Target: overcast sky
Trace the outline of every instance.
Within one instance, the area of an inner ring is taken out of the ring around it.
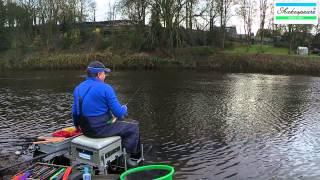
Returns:
[[[109,10],[109,4],[113,5],[114,4],[116,0],[96,0],[97,6],[96,21],[103,21],[107,19],[107,13]],[[244,34],[243,24],[239,18],[235,16],[233,16],[230,21],[228,25],[229,26],[235,25],[237,28],[238,33]],[[253,32],[254,32],[255,34],[259,27],[259,18],[254,18]],[[118,15],[117,19],[121,19],[122,18]]]

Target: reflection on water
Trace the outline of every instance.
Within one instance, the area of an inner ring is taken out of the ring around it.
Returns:
[[[281,76],[250,74],[219,74],[211,72],[196,72],[192,71],[172,72],[113,72],[109,81],[115,88],[121,101],[125,103],[129,100],[137,89],[142,88],[129,103],[129,115],[140,122],[142,138],[144,142],[153,145],[154,149],[148,157],[148,163],[168,163],[176,167],[176,179],[282,179],[303,178],[320,179],[320,142],[318,138],[320,134],[318,106],[320,102],[320,78],[300,76]],[[16,161],[14,152],[21,147],[15,145],[12,141],[16,141],[22,136],[37,136],[72,124],[70,113],[73,87],[83,79],[82,72],[71,72],[60,71],[56,72],[4,73],[0,75],[0,144],[0,167]]]

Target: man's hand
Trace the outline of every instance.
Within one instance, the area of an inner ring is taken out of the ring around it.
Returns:
[[[80,126],[77,126],[75,127],[77,132],[81,132],[81,130]]]
[[[127,113],[128,109],[126,105],[122,105],[122,109],[123,107]]]

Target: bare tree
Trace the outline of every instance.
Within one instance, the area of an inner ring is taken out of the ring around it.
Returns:
[[[191,19],[196,22],[198,22],[198,18],[200,18],[204,25],[203,26],[202,30],[208,30],[213,31],[214,27],[214,25],[218,16],[218,14],[216,6],[216,1],[218,0],[207,0],[202,4],[199,3],[201,1],[194,1],[198,3],[196,4],[194,5],[198,5],[198,9],[194,9],[192,13]],[[181,17],[184,19],[185,19],[186,25],[185,25],[188,30],[190,22],[188,24],[190,16],[186,12],[186,16]],[[199,25],[198,23],[197,27]],[[208,27],[209,25],[209,29]]]
[[[137,22],[142,25],[145,25],[146,21],[146,17],[149,6],[151,3],[151,1],[149,0],[120,0],[119,4],[123,14],[127,15],[129,19],[130,19]]]
[[[5,3],[1,0],[0,1],[0,33],[3,29],[5,24],[6,16],[5,18],[6,15],[6,11],[5,13],[6,10],[4,4]]]
[[[86,6],[87,8],[86,4],[86,0],[79,0],[79,9],[80,7],[79,14],[79,21],[82,22],[85,20],[86,12],[85,14],[86,10]]]
[[[261,45],[263,44],[264,32],[265,22],[266,18],[266,14],[268,7],[268,0],[259,0],[259,4],[260,16],[260,41]]]
[[[185,15],[186,29],[192,29],[193,27],[194,11],[196,5],[198,1],[196,0],[186,0],[185,3],[185,13],[186,13]],[[184,1],[180,1],[180,5],[182,2]]]
[[[92,13],[92,18],[88,18],[91,19],[94,23],[96,20],[96,4],[95,0],[91,0],[91,2],[89,2],[89,13]]]
[[[231,10],[234,3],[234,1],[232,0],[217,0],[216,8],[218,9],[218,13],[220,17],[220,22],[221,44],[221,48],[223,49],[225,48],[226,30],[227,23],[229,20],[231,16]]]
[[[115,4],[111,4],[109,1],[108,7],[107,18],[108,21],[112,21],[116,19],[116,5]]]
[[[153,6],[151,10],[151,15],[150,24],[151,26],[149,35],[150,37],[150,45],[149,45],[151,49],[153,49],[159,46],[161,35],[162,25],[161,27],[160,12],[159,13],[160,8],[159,7]]]
[[[217,4],[216,0],[208,0],[207,4],[209,17],[209,27],[210,31],[213,31],[216,17],[217,17],[218,13],[216,7],[216,2]]]
[[[159,13],[161,22],[160,22],[164,27],[166,32],[165,35],[167,38],[168,42],[168,46],[171,50],[173,49],[175,40],[179,37],[179,33],[178,29],[181,22],[185,20],[185,19],[181,17],[182,9],[185,6],[186,2],[185,0],[154,0],[151,5],[154,8],[158,8],[157,12]]]
[[[253,20],[254,15],[256,11],[255,7],[256,5],[256,4],[255,0],[242,0],[238,1],[239,4],[238,15],[242,18],[245,32],[246,36],[246,40],[248,49],[249,49],[251,39]]]

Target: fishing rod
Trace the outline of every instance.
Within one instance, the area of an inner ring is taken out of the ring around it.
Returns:
[[[65,148],[63,149],[62,149],[46,154],[41,155],[33,158],[26,161],[25,161],[11,165],[7,167],[1,168],[0,171],[0,175],[6,170],[10,169],[10,168],[18,166],[22,164],[29,163],[27,162],[35,161],[37,160],[45,157],[58,152],[67,150],[69,148]]]
[[[141,85],[129,99],[127,103],[124,105],[128,105],[136,95],[140,90],[141,88],[142,90],[142,86]]]
[[[127,106],[132,100],[140,90],[141,88],[142,90],[142,86],[141,85],[129,99],[127,103],[125,105]],[[117,119],[117,117],[116,117],[112,114],[111,122],[114,123]]]
[[[33,141],[17,140],[15,141],[0,141],[0,144],[4,144],[17,143],[32,143]]]
[[[23,142],[29,143],[27,142],[31,143],[34,143],[44,141],[48,142],[47,141],[53,142],[60,141],[61,141],[65,139],[66,138],[58,137],[45,137],[39,136],[41,137],[21,137],[15,140],[9,141],[0,141],[0,144],[14,143],[18,143],[20,142],[25,143]]]
[[[42,140],[42,139],[37,138],[39,137],[17,137],[17,139],[8,141],[0,141],[0,144],[4,144],[17,143],[27,143],[32,144],[34,142]],[[1,140],[3,140],[2,138]]]

